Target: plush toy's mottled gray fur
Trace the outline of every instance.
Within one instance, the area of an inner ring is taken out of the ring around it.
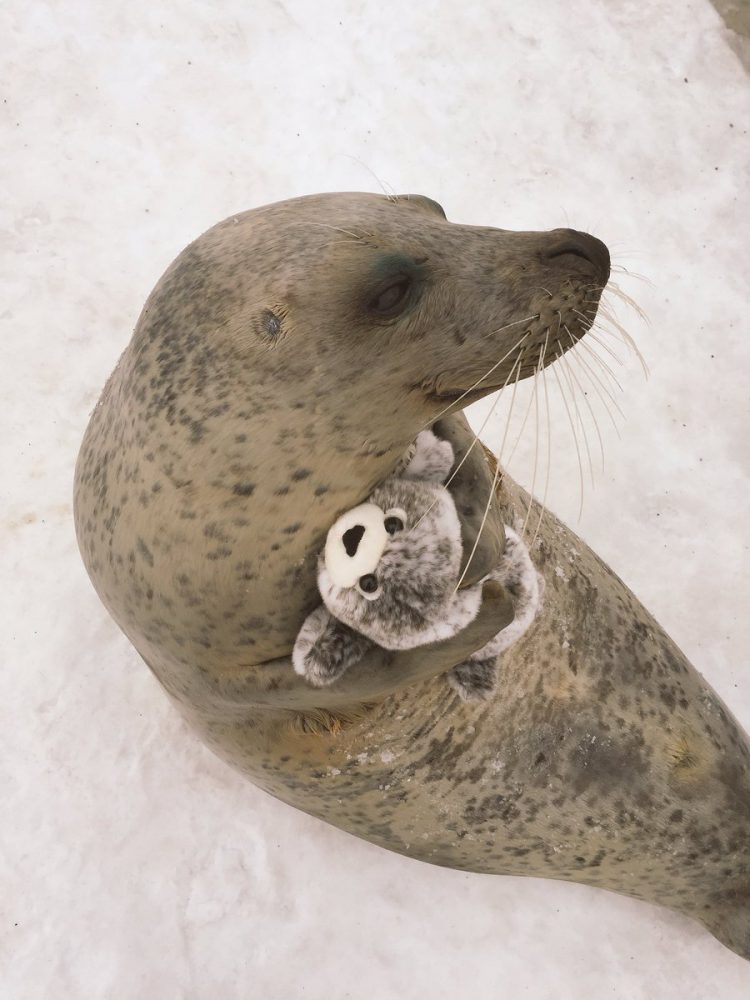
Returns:
[[[331,684],[373,644],[389,649],[406,649],[454,636],[478,614],[483,581],[457,591],[462,555],[460,523],[452,497],[443,484],[455,460],[451,445],[427,430],[419,435],[415,447],[393,475],[374,490],[368,500],[385,512],[399,507],[406,515],[405,528],[390,536],[374,572],[379,586],[375,596],[363,594],[357,587],[338,587],[333,581],[322,553],[319,560],[318,584],[325,604],[309,614],[300,631],[293,652],[294,669],[316,685]],[[495,686],[497,657],[526,631],[540,607],[541,579],[532,564],[526,546],[512,528],[506,527],[506,549],[497,567],[486,577],[500,582],[514,598],[515,620],[483,647],[449,673],[449,682],[462,698],[487,698]]]

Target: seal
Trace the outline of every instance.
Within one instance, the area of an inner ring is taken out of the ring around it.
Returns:
[[[609,254],[593,236],[568,230],[532,233],[453,224],[430,198],[347,193],[313,196],[267,206],[224,220],[184,250],[157,284],[88,424],[75,471],[74,513],[81,554],[98,595],[175,703],[213,751],[272,795],[373,843],[424,861],[471,871],[542,876],[583,882],[665,905],[696,918],[733,951],[750,958],[750,746],[729,711],[617,576],[553,515],[545,516],[531,554],[546,583],[544,611],[530,631],[502,656],[496,695],[486,702],[463,702],[441,677],[488,642],[514,615],[504,589],[486,584],[478,617],[454,638],[409,650],[373,650],[328,688],[314,688],[294,673],[289,655],[302,622],[318,603],[315,560],[336,517],[359,504],[392,472],[420,431],[429,426],[465,461],[450,488],[462,523],[464,558],[473,548],[495,471],[460,412],[462,406],[546,364],[587,332],[586,308],[608,280]],[[517,524],[530,500],[504,473],[463,583],[470,586],[487,575],[502,553],[504,523]]]

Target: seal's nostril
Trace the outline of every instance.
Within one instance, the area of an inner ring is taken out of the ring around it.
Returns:
[[[571,241],[569,241],[557,247],[546,255],[550,259],[560,256],[569,254],[581,257],[592,262],[590,257],[581,246],[577,245]]]
[[[593,265],[606,279],[609,275],[610,267],[610,257],[608,249],[603,242],[587,233],[570,230],[558,230],[551,234],[558,237],[546,251],[544,255],[547,260],[551,260],[562,257],[577,257]]]

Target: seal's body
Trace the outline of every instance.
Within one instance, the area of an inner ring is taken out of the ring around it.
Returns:
[[[461,459],[473,439],[458,408],[550,361],[587,331],[586,310],[608,279],[609,254],[595,238],[573,232],[519,233],[450,224],[429,199],[349,194],[317,196],[274,205],[227,220],[186,248],[157,285],[89,423],[76,470],[74,517],[84,563],[103,602],[184,713],[214,751],[270,793],[359,836],[415,858],[473,871],[540,875],[586,882],[664,904],[699,918],[729,947],[750,958],[750,749],[728,711],[623,584],[575,535],[548,514],[531,555],[546,581],[544,618],[503,656],[497,695],[488,702],[462,702],[440,676],[477,650],[513,618],[509,595],[487,586],[479,616],[454,639],[410,650],[368,654],[330,688],[314,689],[293,673],[289,655],[301,623],[318,602],[314,569],[328,529],[341,513],[362,502],[393,469],[419,431],[431,423]],[[468,587],[488,573],[502,550],[502,523],[516,524],[526,500],[506,475],[464,582]],[[475,538],[491,481],[486,458],[476,447],[450,487],[462,522],[465,553]]]

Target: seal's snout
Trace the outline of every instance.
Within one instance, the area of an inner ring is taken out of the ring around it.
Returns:
[[[553,231],[550,235],[552,239],[544,254],[545,259],[563,265],[569,263],[571,258],[578,258],[593,266],[597,277],[604,283],[608,280],[610,272],[610,256],[608,248],[602,241],[587,233],[569,229],[560,229]]]

